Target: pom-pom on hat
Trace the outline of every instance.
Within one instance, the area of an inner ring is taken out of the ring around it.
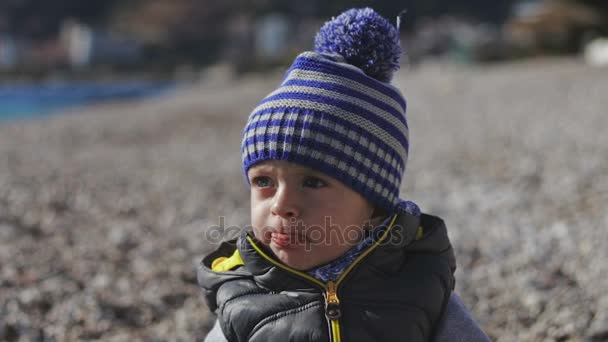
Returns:
[[[370,8],[352,9],[327,22],[316,35],[315,42],[315,52],[342,55],[346,62],[358,67],[369,76],[384,82],[390,82],[395,71],[399,69],[400,64],[401,50],[398,30],[390,23]]]
[[[249,116],[244,132],[241,148],[244,172],[257,163],[268,160],[284,160],[307,166],[337,179],[361,194],[378,207],[391,211],[403,206],[405,201],[399,200],[399,191],[405,170],[409,147],[408,128],[405,115],[406,103],[400,91],[389,84],[393,74],[398,69],[401,52],[398,29],[370,8],[349,10],[327,22],[320,30],[315,39],[315,51],[304,52],[297,57],[286,73],[281,85],[262,100]]]

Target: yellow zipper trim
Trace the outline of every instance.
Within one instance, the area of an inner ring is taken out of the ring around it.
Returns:
[[[378,241],[371,246],[351,263],[340,276],[335,283],[331,281],[326,284],[307,274],[280,263],[276,261],[265,253],[263,250],[258,247],[250,236],[247,236],[247,239],[253,248],[268,261],[279,268],[297,275],[314,283],[323,288],[326,292],[326,300],[327,304],[339,305],[340,301],[337,295],[337,289],[341,282],[345,279],[347,274],[361,261],[384,241],[392,229],[397,216],[395,213],[388,227]],[[338,318],[330,319],[332,342],[341,342],[341,329]]]
[[[337,320],[333,320],[331,321],[332,337],[332,342],[341,342],[341,337],[339,321]]]

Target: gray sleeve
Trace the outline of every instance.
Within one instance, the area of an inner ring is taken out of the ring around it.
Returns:
[[[479,342],[486,342],[490,341],[489,337],[487,336],[475,321],[470,312],[455,293],[452,293],[446,308],[444,315],[441,320],[438,327],[437,334],[434,341],[437,342],[458,342],[462,341]]]
[[[218,320],[217,319],[213,327],[209,332],[204,341],[205,342],[227,342],[227,340],[223,334]]]

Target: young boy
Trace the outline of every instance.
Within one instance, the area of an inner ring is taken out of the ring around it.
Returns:
[[[249,117],[242,142],[243,167],[250,187],[252,228],[233,241],[226,242],[203,260],[198,277],[209,308],[217,314],[218,319],[206,341],[488,341],[457,296],[453,294],[455,261],[444,223],[441,219],[420,212],[416,204],[398,198],[408,153],[408,128],[405,115],[406,105],[400,91],[390,85],[392,74],[399,66],[400,49],[398,29],[370,9],[350,9],[324,25],[315,39],[316,51],[300,54],[287,72],[282,84],[256,107]]]

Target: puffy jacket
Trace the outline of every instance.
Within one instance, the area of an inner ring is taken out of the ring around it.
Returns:
[[[235,240],[223,243],[219,248],[204,259],[199,269],[198,278],[209,308],[217,313],[222,332],[228,341],[410,341],[428,341],[432,339],[454,286],[455,259],[444,223],[440,218],[423,214],[419,218],[403,211],[396,214],[383,235],[345,270],[336,282],[323,283],[305,273],[289,268],[273,258],[271,252],[248,231]]]

